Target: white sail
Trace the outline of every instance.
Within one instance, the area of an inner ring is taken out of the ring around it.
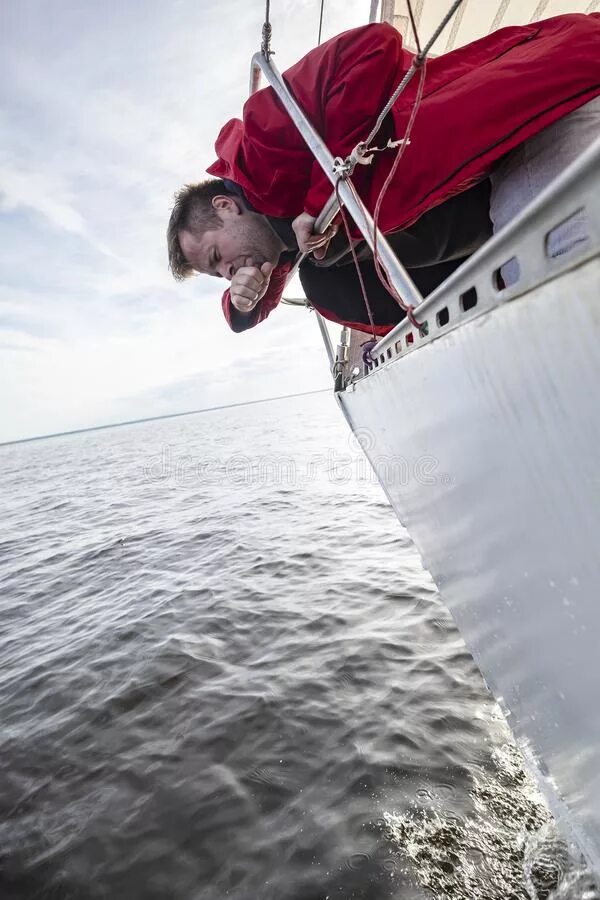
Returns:
[[[433,48],[433,54],[438,55],[463,45],[505,26],[519,25],[570,12],[588,13],[600,10],[600,0],[501,0],[495,3],[484,0],[465,0]],[[420,40],[422,44],[428,40],[449,9],[449,0],[412,0],[412,6]],[[406,0],[381,0],[377,12],[377,19],[391,23],[402,33],[407,47],[414,49],[414,40],[411,29]]]

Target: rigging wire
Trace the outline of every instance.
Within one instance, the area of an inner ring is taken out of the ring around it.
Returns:
[[[443,52],[450,52],[454,47],[461,25],[462,21],[467,9],[467,3],[459,8],[456,17],[455,17]]]
[[[324,0],[321,0],[320,7],[320,15],[319,22],[318,37],[317,46],[320,46],[322,37],[323,16],[324,12]]]
[[[357,202],[364,207],[350,178],[357,163],[367,164],[372,161],[374,152],[392,148],[399,148],[389,173],[377,198],[373,220],[373,257],[376,273],[381,283],[406,313],[407,317],[415,327],[421,329],[422,325],[414,318],[414,307],[403,300],[391,282],[384,268],[377,249],[378,223],[383,200],[410,140],[410,136],[422,97],[424,88],[427,54],[441,33],[464,0],[455,0],[427,43],[421,48],[416,20],[412,7],[412,0],[406,0],[417,51],[413,61],[399,84],[379,115],[367,139],[356,146],[345,160],[336,157],[334,170],[338,175],[335,185],[335,193],[340,213],[346,232],[374,338],[375,328],[373,317],[345,211],[339,193],[339,183],[345,179]],[[386,117],[399,97],[417,72],[419,72],[419,83],[412,106],[404,138],[393,142],[389,140],[386,148],[369,147],[380,130]],[[270,42],[272,31],[270,21],[270,0],[265,0],[265,18],[262,31],[262,53],[268,61],[271,55]],[[321,0],[318,40],[318,46],[321,42],[324,7],[324,0]]]
[[[383,148],[371,148],[370,144],[380,130],[385,118],[398,98],[404,91],[415,74],[419,71],[419,83],[412,106],[404,138],[396,142],[388,141],[388,147],[399,147],[396,157],[377,198],[373,218],[373,260],[377,276],[383,286],[405,312],[407,317],[414,327],[422,331],[423,325],[416,320],[413,306],[405,302],[389,279],[381,260],[377,245],[381,207],[390,184],[395,175],[400,162],[410,141],[410,136],[423,94],[426,70],[426,59],[428,52],[452,17],[465,0],[455,0],[428,42],[421,48],[416,21],[412,7],[412,0],[406,0],[417,51],[412,63],[386,105],[379,115],[373,128],[365,141],[357,145],[345,161],[338,160],[338,178],[336,184],[336,196],[339,200],[338,187],[340,180],[345,179],[357,202],[365,208],[349,177],[358,161],[368,162],[364,155]],[[343,222],[352,252],[353,259],[374,337],[374,321],[346,217],[340,206]]]
[[[409,16],[412,30],[415,41],[415,45],[417,50],[417,54],[420,55],[422,51],[421,50],[420,41],[417,27],[412,7],[412,3],[408,0],[407,4],[408,8]]]
[[[417,52],[412,62],[398,86],[379,115],[366,141],[357,145],[345,161],[338,160],[338,178],[335,186],[336,196],[339,201],[339,182],[345,179],[357,203],[364,206],[350,178],[356,163],[362,161],[367,162],[365,154],[384,148],[370,148],[371,141],[375,138],[392,107],[417,72],[419,73],[419,82],[409,117],[404,138],[395,142],[388,141],[388,147],[398,146],[395,159],[376,200],[373,218],[373,262],[377,277],[385,289],[405,312],[408,319],[415,328],[422,330],[423,326],[414,316],[414,307],[404,301],[390,280],[381,260],[377,245],[381,207],[386,194],[410,140],[412,129],[424,94],[427,54],[460,5],[464,0],[455,0],[424,48],[421,48],[416,21],[412,6],[412,0],[406,0]],[[346,216],[340,204],[340,212],[350,247],[373,335],[375,337],[374,319]]]
[[[371,143],[381,127],[385,118],[402,92],[403,92],[414,75],[421,66],[425,58],[433,45],[452,17],[465,0],[454,0],[449,10],[425,46],[415,57],[412,64],[407,71],[404,77],[392,95],[379,115],[374,126],[366,140],[362,144],[367,146]],[[412,13],[411,0],[406,0],[411,14],[411,21],[415,19]],[[415,32],[416,41],[418,39]]]
[[[265,0],[265,17],[262,29],[262,36],[261,51],[264,57],[269,61],[271,54],[270,42],[272,34],[272,28],[270,22],[270,0]]]

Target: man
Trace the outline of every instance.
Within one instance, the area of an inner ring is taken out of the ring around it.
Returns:
[[[600,133],[600,54],[600,15],[572,14],[520,27],[509,27],[427,62],[423,93],[409,143],[381,206],[380,226],[423,294],[428,293],[531,198],[529,170],[511,162],[526,147],[542,147],[541,171],[534,194]],[[169,261],[176,279],[198,272],[228,278],[231,283],[222,300],[226,319],[234,331],[242,331],[264,320],[279,302],[292,261],[299,249],[312,254],[299,271],[308,299],[325,317],[370,332],[369,319],[345,234],[330,229],[325,236],[313,234],[314,221],[333,189],[270,87],[251,96],[245,104],[242,120],[230,120],[216,140],[217,160],[207,171],[218,178],[182,189],[177,196],[168,229]],[[343,33],[311,52],[283,75],[289,87],[334,156],[345,157],[367,133],[410,64],[412,56],[402,49],[401,35],[388,24],[372,24]],[[358,231],[351,234],[365,280],[378,336],[387,333],[404,315],[376,278],[372,258]],[[395,150],[377,153],[371,166],[356,166],[352,181],[365,204],[372,211],[393,162]],[[404,136],[420,78],[417,74],[392,109],[375,140],[379,147]],[[582,222],[569,225],[567,244],[586,238]],[[560,146],[551,146],[555,132]]]

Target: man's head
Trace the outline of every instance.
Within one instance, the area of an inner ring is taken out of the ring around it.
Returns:
[[[264,262],[277,263],[283,244],[263,215],[248,209],[242,198],[229,192],[221,179],[212,179],[193,185],[187,185],[177,192],[167,231],[167,238],[170,269],[177,280],[182,280],[195,273],[208,274],[231,279],[239,267],[250,265],[260,268]]]

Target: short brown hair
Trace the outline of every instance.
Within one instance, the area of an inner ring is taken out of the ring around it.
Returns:
[[[222,221],[211,204],[214,196],[231,194],[221,179],[209,179],[196,184],[188,184],[175,193],[173,206],[167,230],[167,239],[169,267],[175,279],[181,281],[194,274],[194,270],[183,254],[179,238],[179,232],[184,229],[196,234],[201,233],[206,230],[222,227]]]

